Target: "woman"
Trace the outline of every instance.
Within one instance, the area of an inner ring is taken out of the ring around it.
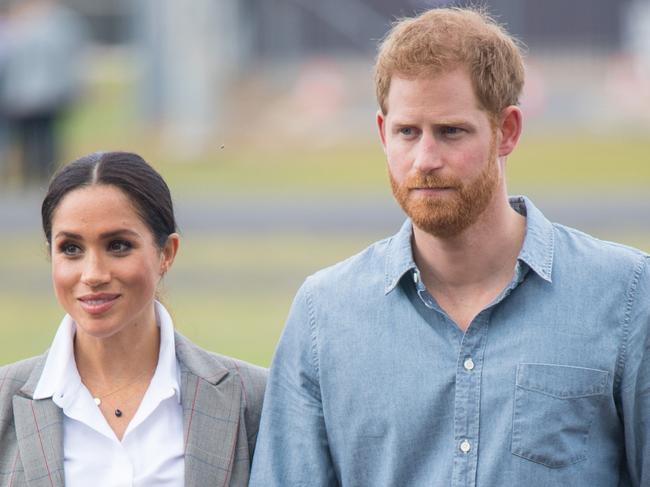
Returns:
[[[53,285],[57,299],[67,313],[59,327],[50,349],[43,355],[0,368],[0,486],[197,486],[247,485],[266,378],[265,370],[236,360],[206,352],[175,332],[167,310],[155,299],[157,284],[173,263],[179,243],[169,189],[160,175],[136,154],[111,152],[90,154],[64,167],[52,180],[42,206],[43,228],[51,257]]]

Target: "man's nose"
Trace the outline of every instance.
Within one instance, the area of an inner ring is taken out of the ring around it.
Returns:
[[[434,136],[425,132],[420,138],[417,145],[414,163],[414,168],[423,173],[431,172],[441,168],[443,165],[440,143],[436,140]]]
[[[110,281],[110,272],[104,258],[96,253],[92,252],[88,252],[85,257],[81,279],[82,283],[90,287],[97,287]]]

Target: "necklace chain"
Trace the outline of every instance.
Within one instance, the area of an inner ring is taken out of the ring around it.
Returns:
[[[107,393],[99,395],[93,395],[93,399],[96,405],[99,406],[102,404],[103,399],[117,393],[130,386],[134,384],[149,371],[145,370],[136,376],[136,377],[124,384],[115,389],[112,390]],[[118,415],[119,408],[116,411],[116,416],[121,416],[121,411]]]

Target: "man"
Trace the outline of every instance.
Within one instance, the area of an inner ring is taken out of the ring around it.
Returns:
[[[518,142],[523,120],[517,103],[523,84],[523,62],[515,42],[499,27],[483,14],[464,9],[435,9],[397,24],[381,45],[376,66],[379,134],[386,154],[393,193],[409,218],[396,236],[374,244],[360,254],[309,277],[298,292],[273,361],[252,473],[252,486],[573,486],[650,486],[650,257],[636,250],[601,241],[548,221],[527,197],[507,198],[504,163]]]

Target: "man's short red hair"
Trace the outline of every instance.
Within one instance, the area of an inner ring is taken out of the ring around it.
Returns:
[[[375,66],[375,80],[377,100],[384,115],[388,112],[387,100],[392,76],[396,75],[407,78],[435,75],[444,71],[460,68],[467,68],[475,93],[483,109],[494,118],[507,106],[518,104],[524,81],[524,69],[522,55],[516,41],[486,13],[477,10],[460,8],[441,8],[429,10],[413,18],[402,19],[395,24],[380,45]]]

